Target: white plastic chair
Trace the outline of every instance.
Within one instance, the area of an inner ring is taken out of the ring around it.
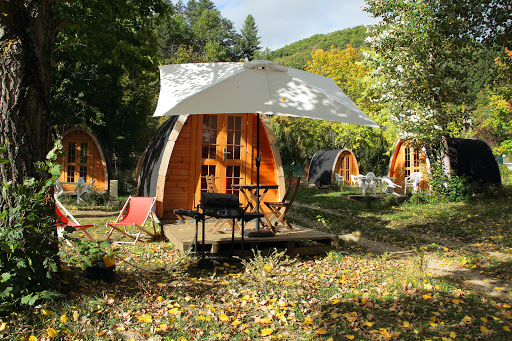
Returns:
[[[404,192],[406,195],[407,191],[407,187],[412,187],[413,191],[413,193],[417,193],[420,189],[420,182],[422,178],[422,173],[420,172],[414,172],[409,176],[405,178]]]
[[[395,188],[403,188],[399,185],[394,183],[389,177],[385,176],[383,176],[381,181],[382,181],[383,192],[389,195],[394,195],[399,196],[399,194],[395,192],[394,191]],[[385,188],[384,186],[385,184]]]
[[[358,176],[351,174],[350,173],[351,185],[352,186],[357,186],[361,187],[360,176],[362,175],[356,175]]]
[[[335,181],[338,186],[342,186],[344,184],[344,180],[342,176],[340,174],[336,173],[335,174]]]
[[[94,179],[88,186],[86,183],[85,179],[79,176],[78,180],[78,184],[76,188],[75,187],[75,192],[77,196],[77,203],[78,205],[80,201],[85,201],[80,197],[84,194],[91,191],[94,185],[95,181]]]
[[[368,172],[365,177],[366,179],[365,183],[366,189],[366,190],[371,189],[373,189],[374,193],[374,195],[376,194],[377,182],[375,179],[376,177],[374,173],[372,172]]]

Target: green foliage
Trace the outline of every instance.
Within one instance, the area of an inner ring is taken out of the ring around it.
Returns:
[[[135,165],[145,146],[144,140],[148,142],[156,128],[156,121],[151,119],[158,93],[157,38],[154,30],[157,20],[164,18],[169,8],[166,0],[135,1],[86,1],[59,1],[54,4],[55,18],[61,23],[56,37],[52,63],[52,123],[57,131],[61,132],[65,127],[85,125],[95,134],[106,147],[111,156],[116,156],[118,160],[117,165],[123,168]]]
[[[54,274],[58,271],[59,264],[57,255],[58,249],[55,225],[56,218],[51,197],[52,188],[60,172],[60,166],[53,163],[56,157],[56,151],[62,147],[59,140],[52,151],[48,154],[46,162],[39,162],[36,166],[41,175],[41,179],[27,178],[22,185],[14,186],[11,181],[2,183],[1,203],[6,203],[9,198],[15,198],[16,205],[10,206],[3,205],[3,210],[0,214],[0,312],[6,312],[17,306],[32,305],[41,299],[54,297],[56,294],[49,291]],[[0,152],[5,152],[4,147]],[[2,159],[2,164],[6,161]]]
[[[246,57],[251,59],[256,51],[260,49],[256,23],[252,15],[248,15],[240,34],[236,31],[232,21],[224,18],[213,2],[208,0],[190,0],[186,5],[178,4],[174,6],[174,14],[160,23],[157,27],[157,32],[160,40],[159,57],[163,63],[217,62],[239,61]]]
[[[295,262],[295,260],[289,258],[286,254],[285,256],[286,250],[279,252],[275,249],[266,256],[262,255],[260,249],[255,252],[253,248],[253,257],[247,260],[243,258],[242,263],[246,272],[254,279],[261,282],[266,282],[267,279],[274,277],[278,277],[283,267],[287,266]]]
[[[348,43],[357,49],[359,49],[365,46],[364,40],[366,39],[367,35],[365,26],[361,25],[356,27],[333,32],[328,34],[318,34],[313,36],[293,43],[270,53],[270,59],[279,64],[298,69],[304,69],[308,61],[312,60],[311,53],[318,49],[327,50],[332,47],[340,49],[344,49]]]
[[[94,262],[99,261],[103,261],[107,254],[112,260],[116,253],[120,253],[121,250],[112,248],[111,242],[105,241],[100,242],[86,241],[79,238],[76,238],[70,233],[66,235],[66,239],[70,240],[75,245],[71,252],[67,251],[61,251],[60,254],[61,258],[71,265],[77,265],[84,271],[87,267],[91,267]]]
[[[502,183],[511,183],[512,181],[512,172],[506,165],[500,164],[502,165],[499,165],[500,174]]]
[[[244,25],[241,31],[242,38],[240,42],[242,55],[241,56],[242,59],[248,58],[249,60],[253,59],[255,52],[261,49],[261,46],[259,46],[261,37],[258,37],[258,28],[256,25],[255,20],[253,16],[249,14],[244,21]]]
[[[466,176],[458,176],[452,173],[449,177],[440,163],[434,161],[431,166],[430,173],[429,185],[431,189],[431,198],[435,201],[458,202],[466,202],[472,197],[473,189]]]

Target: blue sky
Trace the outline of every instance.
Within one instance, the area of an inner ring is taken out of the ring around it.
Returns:
[[[293,42],[318,34],[323,34],[360,25],[372,24],[378,22],[360,8],[364,0],[239,0],[212,0],[215,5],[221,12],[222,16],[234,22],[236,28],[239,32],[248,14],[253,15],[257,24],[262,47],[275,50]]]

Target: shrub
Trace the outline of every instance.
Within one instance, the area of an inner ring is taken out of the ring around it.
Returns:
[[[468,201],[472,196],[473,192],[473,188],[469,182],[468,178],[465,176],[458,176],[453,173],[449,176],[445,174],[444,170],[439,162],[433,162],[431,168],[431,172],[429,184],[431,187],[431,197],[432,201],[451,202],[461,202]]]
[[[58,143],[55,148],[49,153],[46,162],[41,162],[36,165],[41,174],[41,179],[27,178],[22,185],[14,186],[11,181],[2,183],[2,189],[1,200],[5,203],[11,198],[15,197],[16,205],[12,207],[3,205],[4,209],[0,214],[0,312],[5,313],[17,306],[32,305],[41,298],[51,298],[57,294],[48,290],[54,273],[58,272],[58,246],[56,232],[56,215],[53,209],[51,197],[52,188],[60,172],[60,166],[51,163],[57,157],[55,153]],[[52,176],[48,179],[48,172]]]

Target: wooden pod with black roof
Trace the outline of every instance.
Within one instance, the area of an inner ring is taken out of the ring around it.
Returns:
[[[260,170],[260,184],[277,185],[278,189],[267,191],[264,201],[276,201],[281,200],[285,190],[284,171],[274,135],[266,116],[261,114],[259,121],[256,114],[239,113],[241,114],[204,114],[171,116],[158,130],[146,150],[137,172],[139,177],[138,196],[157,196],[156,213],[161,220],[176,219],[173,209],[195,209],[199,203],[201,193],[206,191],[206,176],[214,174],[219,192],[239,195],[241,203],[245,203],[238,189],[232,188],[231,184],[256,184],[256,123],[260,123],[260,152],[262,156]]]
[[[344,148],[345,149],[337,150],[319,151],[315,153],[309,165],[308,174],[308,183],[322,186],[325,185],[334,184],[336,180],[335,174],[339,174],[343,178],[345,183],[350,184],[350,175],[359,175],[359,169],[355,155],[350,149]]]

